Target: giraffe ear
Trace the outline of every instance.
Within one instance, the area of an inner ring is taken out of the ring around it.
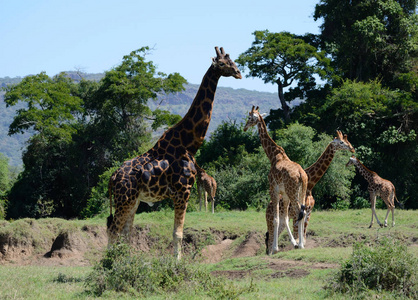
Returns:
[[[263,117],[267,115],[267,113],[264,113],[260,114],[261,117]]]

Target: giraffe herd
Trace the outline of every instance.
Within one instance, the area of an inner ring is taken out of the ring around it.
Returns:
[[[209,195],[214,213],[216,186],[216,180],[198,166],[194,156],[202,144],[210,122],[217,85],[221,77],[243,78],[235,63],[222,48],[215,47],[216,55],[204,76],[198,91],[188,111],[181,121],[167,130],[163,134],[153,147],[145,153],[125,162],[112,175],[109,181],[110,214],[107,220],[108,245],[112,245],[121,239],[129,243],[133,228],[133,222],[138,206],[141,201],[150,205],[168,198],[172,199],[174,206],[174,220],[173,239],[174,253],[177,259],[181,259],[181,248],[186,210],[193,185],[197,183],[201,210],[201,191]],[[278,237],[285,227],[293,247],[303,249],[306,241],[306,231],[315,201],[312,194],[312,189],[325,173],[332,161],[336,151],[342,150],[356,152],[346,136],[339,131],[316,162],[305,170],[297,163],[290,160],[281,146],[277,145],[269,135],[264,120],[257,108],[253,107],[249,114],[244,130],[257,126],[261,144],[272,165],[268,174],[270,201],[266,211],[267,233],[266,243],[267,253],[272,254],[278,252]],[[372,227],[374,215],[380,226],[387,226],[387,220],[390,210],[392,213],[392,223],[394,227],[394,208],[395,188],[391,182],[382,178],[362,165],[353,155],[347,165],[354,164],[369,183],[369,190],[372,207]],[[381,196],[388,208],[384,224],[380,223],[375,211],[375,196]],[[289,219],[293,219],[293,234],[289,224]],[[116,212],[112,213],[112,197]],[[207,199],[205,195],[205,206],[207,211]]]

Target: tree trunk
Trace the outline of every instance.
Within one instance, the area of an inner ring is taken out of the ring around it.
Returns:
[[[284,113],[286,123],[289,123],[290,119],[290,108],[287,104],[284,98],[283,91],[283,85],[279,78],[277,81],[278,87],[278,94],[282,109]]]

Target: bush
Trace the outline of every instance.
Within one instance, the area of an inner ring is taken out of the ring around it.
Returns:
[[[146,257],[144,253],[135,253],[131,247],[125,244],[117,244],[107,250],[103,259],[95,265],[92,272],[87,276],[85,284],[89,292],[100,297],[106,291],[111,291],[122,292],[132,294],[137,297],[144,297],[157,294],[174,293],[180,291],[196,291],[195,293],[205,293],[211,298],[223,299],[221,298],[233,299],[245,292],[253,291],[253,286],[246,288],[237,288],[232,283],[228,283],[219,278],[213,278],[209,272],[203,270],[198,264],[194,264],[186,259],[178,261],[172,256],[161,256],[154,258]]]
[[[3,197],[1,195],[0,193],[0,220],[4,220],[6,216],[6,200],[1,198]]]
[[[268,173],[270,169],[270,163],[263,149],[260,147],[257,152],[245,155],[237,165],[220,167],[216,169],[209,168],[210,172],[217,182],[216,205],[226,209],[237,209],[244,210],[250,207],[258,209],[262,208],[266,208],[269,201],[269,190]]]
[[[81,211],[80,216],[82,218],[89,218],[94,216],[103,212],[108,212],[110,203],[109,202],[108,186],[110,178],[117,168],[116,166],[108,169],[102,174],[99,176],[99,180],[97,185],[91,189],[91,193],[86,205],[84,209]]]
[[[363,293],[365,294],[371,290],[379,292],[383,290],[394,293],[398,296],[410,297],[416,299],[418,295],[418,285],[416,273],[418,266],[418,260],[407,252],[407,247],[395,240],[384,238],[377,242],[376,246],[368,246],[364,243],[358,243],[354,245],[352,256],[347,261],[342,264],[341,269],[330,281],[325,288],[333,292],[354,294]]]

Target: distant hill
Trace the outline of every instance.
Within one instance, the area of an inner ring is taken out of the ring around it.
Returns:
[[[209,128],[208,135],[212,132],[224,121],[233,121],[242,122],[253,105],[259,106],[261,111],[267,113],[272,109],[276,109],[280,107],[279,100],[276,93],[252,91],[244,89],[236,89],[224,87],[218,87],[217,89],[211,123]],[[24,106],[20,103],[13,107],[6,108],[4,100],[4,91],[0,91],[0,126],[0,151],[10,159],[9,164],[15,166],[21,165],[21,155],[30,134],[16,134],[12,136],[7,135],[9,126],[15,115],[16,110]],[[184,116],[188,110],[199,88],[199,84],[187,84],[184,92],[173,94],[160,96],[158,101],[150,101],[149,106],[153,110],[158,107],[179,115]],[[67,72],[72,79],[79,80],[80,75],[89,80],[99,80],[104,74],[88,74],[72,72]],[[14,78],[5,77],[0,79],[0,86],[4,87],[8,84],[17,84],[22,78],[18,77]]]
[[[225,87],[218,87],[216,93],[211,122],[209,128],[209,134],[213,131],[224,121],[237,120],[235,121],[240,122],[246,118],[248,113],[253,105],[260,106],[260,110],[268,113],[272,109],[276,109],[280,107],[279,101],[277,94],[264,92],[252,91],[244,89],[236,89]],[[159,98],[162,102],[159,108],[164,109],[181,116],[184,116],[187,112],[198,90],[200,85],[194,84],[186,84],[186,90],[180,93],[166,95]],[[153,110],[157,107],[157,103],[150,101],[149,106]]]

